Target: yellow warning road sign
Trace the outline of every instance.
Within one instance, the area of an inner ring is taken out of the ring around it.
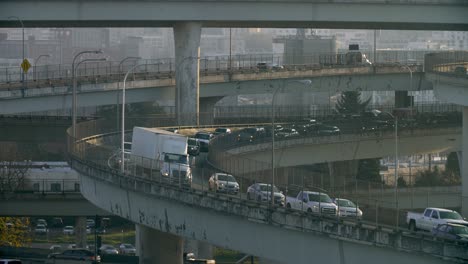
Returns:
[[[21,64],[21,66],[24,72],[27,73],[29,69],[30,69],[32,65],[31,66],[30,62],[26,59],[25,58]]]

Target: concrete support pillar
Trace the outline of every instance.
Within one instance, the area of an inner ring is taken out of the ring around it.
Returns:
[[[359,160],[350,160],[348,161],[341,161],[329,162],[328,165],[329,165],[330,181],[329,187],[333,190],[336,188],[343,188],[343,186],[352,182],[356,179],[359,164]]]
[[[408,96],[408,91],[395,91],[395,108],[399,108],[410,107],[411,105],[411,103],[412,97]]]
[[[87,243],[86,228],[86,217],[76,217],[75,224],[74,232],[75,236],[75,243],[78,248],[82,248],[86,247]]]
[[[195,240],[187,239],[185,241],[184,248],[184,252],[187,253],[194,253],[196,258],[201,259],[213,259],[213,246],[207,243]]]
[[[137,254],[139,257],[139,264],[165,264],[170,263],[179,264],[183,264],[183,239],[180,237],[153,229],[142,225],[136,224],[136,244]]]
[[[176,84],[176,112],[179,125],[198,125],[199,101],[199,63],[200,49],[201,27],[201,23],[195,22],[181,22],[175,24],[174,28],[175,56]]]
[[[462,213],[465,217],[468,216],[468,155],[464,155],[468,152],[468,106],[463,106],[463,120],[462,143],[461,167],[462,185]]]
[[[223,98],[224,97],[218,96],[216,97],[208,97],[202,98],[198,101],[200,102],[199,109],[199,121],[200,125],[209,125],[214,124],[214,110],[215,104]]]

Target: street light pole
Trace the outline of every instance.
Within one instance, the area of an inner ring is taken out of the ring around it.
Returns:
[[[22,62],[21,62],[22,64],[25,58],[25,45],[24,30],[24,26],[23,22],[19,17],[15,16],[10,16],[9,19],[17,19],[20,23],[22,27]],[[24,86],[25,77],[24,79],[24,69],[22,72],[22,82]]]
[[[50,57],[50,54],[43,54],[39,56],[38,56],[36,60],[34,62],[34,80],[38,79],[37,78],[37,63],[41,57]]]
[[[118,89],[116,95],[116,110],[117,117],[116,119],[117,125],[116,127],[118,132],[119,126],[119,117],[118,119],[119,111],[119,107],[120,89],[120,82],[118,82]],[[119,75],[123,73],[123,69],[122,66],[125,61],[133,59],[134,60],[139,60],[142,58],[140,57],[130,56],[123,59],[119,62],[118,71],[119,69]]]
[[[146,65],[157,65],[161,63],[150,64],[142,63],[143,64],[139,64],[135,65],[129,69],[126,73],[124,77],[123,83],[122,94],[122,98],[121,127],[121,172],[124,173],[125,166],[124,147],[125,126],[125,100],[126,82],[128,75],[132,72],[138,67]]]
[[[100,50],[90,50],[88,51],[84,51],[80,52],[74,56],[72,63],[72,81],[73,85],[72,96],[72,134],[73,138],[76,138],[76,120],[77,112],[77,91],[76,93],[77,86],[76,75],[76,71],[77,65],[75,68],[75,60],[81,55],[87,53],[97,54],[101,54],[103,52]]]

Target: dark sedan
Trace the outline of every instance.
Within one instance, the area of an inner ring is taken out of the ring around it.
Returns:
[[[446,239],[464,241],[468,242],[468,227],[463,225],[452,223],[449,223],[445,224],[441,224],[436,227],[432,230],[432,234],[436,237]]]

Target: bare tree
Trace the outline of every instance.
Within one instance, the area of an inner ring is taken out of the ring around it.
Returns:
[[[25,180],[28,175],[31,168],[32,164],[31,160],[15,161],[16,155],[9,155],[8,160],[0,161],[0,192],[3,193],[10,192],[14,192],[20,190],[24,187]]]

